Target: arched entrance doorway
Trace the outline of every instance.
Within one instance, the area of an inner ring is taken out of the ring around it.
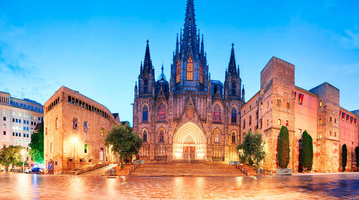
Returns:
[[[177,132],[174,136],[173,141],[174,146],[173,147],[173,152],[174,158],[175,160],[188,159],[193,159],[202,160],[206,159],[206,137],[202,130],[195,124],[191,122],[188,122],[180,127]]]

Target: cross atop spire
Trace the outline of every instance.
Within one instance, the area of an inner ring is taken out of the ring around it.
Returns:
[[[187,5],[185,17],[184,31],[183,36],[183,42],[181,48],[183,51],[187,52],[187,48],[191,48],[193,53],[195,54],[198,53],[197,34],[196,24],[195,15],[194,3],[193,0],[188,0],[187,3]]]
[[[232,74],[237,74],[236,65],[235,55],[234,48],[234,43],[232,43],[232,46],[230,60],[228,70],[229,73]]]
[[[153,69],[152,62],[150,54],[149,44],[149,40],[145,41],[147,42],[145,55],[144,64],[142,68],[143,68],[143,71],[148,72],[148,73],[152,71]]]

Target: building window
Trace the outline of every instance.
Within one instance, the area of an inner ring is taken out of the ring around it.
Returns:
[[[245,120],[243,120],[243,129],[245,129],[245,124],[246,124]]]
[[[3,128],[6,128],[6,124],[3,124]]]
[[[235,132],[232,132],[232,143],[236,143],[235,134]]]
[[[319,107],[322,107],[323,103],[321,100],[319,103]]]
[[[278,125],[281,125],[281,119],[278,119]]]
[[[290,107],[290,106],[289,102],[287,102],[286,107],[288,110]]]
[[[334,137],[336,137],[336,132],[334,132]]]
[[[190,57],[187,62],[187,80],[193,80],[193,61],[191,57]]]
[[[232,89],[231,87],[232,91],[232,95],[235,96],[235,94],[236,84],[234,80],[232,80]]]
[[[231,113],[231,121],[232,123],[236,123],[237,121],[237,112],[236,108],[233,107]]]
[[[6,131],[3,131],[3,135],[6,135]]]
[[[354,125],[358,124],[357,123],[357,119],[355,117],[354,121]]]
[[[162,130],[160,130],[160,135],[159,133],[160,141],[160,142],[164,142],[164,131]]]
[[[281,99],[277,99],[277,107],[281,107]]]
[[[101,131],[101,136],[104,137],[104,128],[102,128]]]
[[[217,133],[215,137],[215,142],[218,143],[219,141],[219,135]]]
[[[334,118],[334,123],[336,123],[336,118]]]
[[[252,118],[253,117],[249,116],[249,126],[251,126]]]
[[[75,118],[73,118],[73,129],[76,130],[77,130],[77,119]]]
[[[148,80],[146,79],[144,79],[144,92],[145,94],[148,93]]]
[[[345,118],[345,113],[343,111],[342,115],[342,119],[344,122]]]
[[[59,127],[59,119],[57,117],[55,121],[55,125],[56,131]]]
[[[165,120],[166,120],[166,108],[164,104],[162,103],[161,103],[158,108],[158,120],[162,121]]]
[[[142,121],[147,122],[148,120],[148,108],[145,104],[142,111]]]
[[[264,108],[263,107],[263,102],[261,100],[260,105],[260,109]]]
[[[320,117],[319,122],[319,124],[322,124],[322,119]]]
[[[353,124],[353,118],[354,117],[350,116],[350,123]]]
[[[179,83],[180,81],[180,62],[181,61],[177,60],[176,69],[176,83]]]
[[[88,130],[88,124],[85,120],[84,122],[84,132],[87,132]]]
[[[213,117],[213,121],[216,122],[221,122],[221,109],[219,105],[217,103],[214,107]]]
[[[330,122],[332,122],[332,117],[330,117]]]
[[[84,153],[87,153],[88,151],[88,145],[86,143],[84,146]]]
[[[144,130],[143,135],[143,142],[147,142],[147,130]]]
[[[6,121],[6,117],[4,115],[3,120],[4,121]]]
[[[290,125],[289,124],[287,119],[286,122],[286,126]]]
[[[266,126],[269,126],[269,120],[267,118],[266,122]]]
[[[349,115],[347,113],[346,118],[346,122],[349,122]]]
[[[302,105],[304,96],[303,94],[299,94],[299,104]]]
[[[321,133],[319,133],[318,136],[319,140],[322,136]]]

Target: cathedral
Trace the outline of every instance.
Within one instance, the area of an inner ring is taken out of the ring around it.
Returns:
[[[186,11],[184,28],[177,37],[170,77],[168,81],[163,72],[163,65],[161,74],[156,81],[154,68],[151,61],[149,41],[147,41],[144,61],[141,65],[138,81],[135,85],[133,111],[133,123],[134,131],[138,133],[143,140],[143,144],[140,150],[138,159],[149,161],[192,160],[215,161],[227,161],[238,160],[237,146],[243,138],[240,129],[240,109],[243,105],[245,100],[239,70],[235,59],[234,44],[232,46],[228,68],[224,73],[225,79],[224,84],[220,81],[211,79],[204,46],[204,41],[196,27],[195,12],[193,0],[188,0]]]

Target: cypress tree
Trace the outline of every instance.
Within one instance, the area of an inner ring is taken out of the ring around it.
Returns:
[[[358,145],[355,149],[355,158],[357,170],[358,172],[359,164],[359,147]]]
[[[342,164],[343,170],[344,172],[347,164],[347,149],[346,144],[343,144],[342,149]]]
[[[302,137],[302,162],[303,168],[308,169],[310,165],[310,145],[309,136],[307,132],[305,131],[304,130]]]
[[[309,165],[307,169],[309,170],[307,171],[311,171],[313,166],[313,143],[311,135],[308,134],[309,142],[309,150],[310,148],[309,157]]]
[[[289,164],[290,156],[289,136],[289,135],[287,127],[283,126],[282,127],[280,131],[279,141],[278,158],[279,166],[282,168],[287,168],[288,164]]]

